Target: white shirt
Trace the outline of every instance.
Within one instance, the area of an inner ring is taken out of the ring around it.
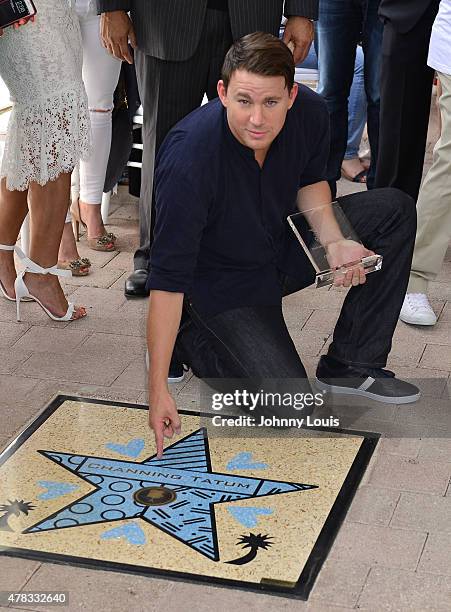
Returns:
[[[438,13],[433,25],[429,49],[428,61],[428,65],[439,72],[449,75],[451,75],[451,0],[441,0]]]

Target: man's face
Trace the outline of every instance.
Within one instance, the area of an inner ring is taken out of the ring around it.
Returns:
[[[290,93],[286,86],[284,76],[264,76],[251,73],[245,70],[237,70],[232,74],[227,90],[221,80],[218,84],[218,94],[227,111],[227,117],[230,130],[240,143],[254,150],[257,161],[262,162],[271,144],[283,127],[287,113],[293,104],[296,97],[298,88],[295,83]]]

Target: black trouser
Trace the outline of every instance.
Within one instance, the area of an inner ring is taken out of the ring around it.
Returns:
[[[225,55],[232,43],[232,37],[228,12],[216,10],[207,10],[204,27],[199,44],[193,56],[186,61],[164,61],[135,50],[135,59],[140,96],[143,106],[143,123],[142,134],[143,148],[140,201],[140,246],[134,257],[134,269],[148,269],[154,221],[154,204],[152,198],[154,166],[155,157],[159,148],[170,129],[180,120],[200,105],[205,92],[210,100],[217,96],[217,85]]]
[[[384,257],[382,270],[368,276],[364,285],[351,288],[346,296],[328,353],[344,363],[373,367],[384,367],[391,348],[392,338],[407,286],[416,231],[416,213],[414,203],[410,197],[395,189],[382,189],[346,196],[339,200],[348,218],[365,246]],[[175,356],[191,367],[195,375],[200,378],[306,378],[306,373],[285,323],[281,304],[276,306],[263,306],[236,308],[209,318],[201,317],[189,304],[185,307],[183,324],[177,338]],[[284,278],[284,291],[286,295],[303,288],[292,284]]]
[[[375,184],[376,187],[397,187],[417,199],[422,177],[430,109],[432,82],[434,71],[426,65],[432,25],[440,3],[436,0],[432,2],[415,27],[409,32],[402,34],[396,31],[388,21],[384,27],[382,50],[379,146]]]

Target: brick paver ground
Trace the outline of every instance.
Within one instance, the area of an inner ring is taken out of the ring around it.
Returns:
[[[389,365],[405,377],[423,379],[424,400],[413,407],[377,406],[365,415],[350,406],[348,416],[354,427],[379,430],[408,423],[416,434],[408,439],[386,439],[379,444],[349,512],[307,603],[283,598],[209,586],[111,573],[1,557],[0,590],[49,590],[70,589],[71,602],[68,610],[181,610],[188,604],[199,611],[221,610],[274,611],[288,610],[333,611],[358,609],[379,612],[383,610],[443,611],[451,609],[451,441],[436,431],[435,438],[424,434],[434,432],[434,419],[450,417],[448,395],[451,364],[451,250],[441,274],[431,289],[432,303],[440,318],[434,329],[416,329],[399,322]],[[88,319],[70,324],[54,324],[34,304],[24,304],[22,323],[15,322],[15,307],[4,300],[0,300],[0,379],[2,414],[0,433],[0,449],[26,425],[57,392],[132,402],[147,402],[144,355],[146,300],[126,301],[122,286],[131,266],[132,254],[137,243],[137,201],[124,192],[113,198],[109,229],[119,236],[119,252],[114,254],[92,253],[80,242],[81,253],[93,259],[93,272],[88,278],[68,280],[65,287],[73,300],[88,305]],[[313,373],[318,357],[327,347],[345,292],[309,289],[285,301],[286,318],[309,373]],[[195,408],[198,396],[196,379],[189,378],[175,388],[180,406]],[[432,145],[437,133],[432,121],[426,163],[430,163]],[[360,188],[341,181],[341,194]]]

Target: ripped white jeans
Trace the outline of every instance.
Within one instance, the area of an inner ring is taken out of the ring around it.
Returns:
[[[83,51],[83,64],[82,75],[87,94],[92,133],[92,152],[90,158],[86,161],[81,161],[79,165],[79,192],[78,188],[78,173],[74,170],[73,177],[73,194],[79,195],[81,201],[92,205],[101,203],[106,171],[111,145],[112,124],[113,94],[117,84],[121,67],[121,61],[111,56],[102,45],[100,39],[100,17],[96,13],[92,2],[88,0],[75,0],[75,9],[79,19],[82,37]]]

